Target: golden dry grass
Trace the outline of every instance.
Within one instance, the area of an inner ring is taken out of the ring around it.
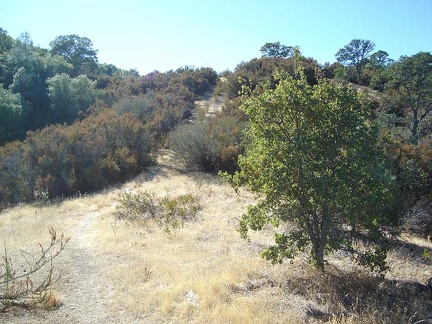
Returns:
[[[407,319],[417,310],[421,316],[430,308],[430,302],[423,301],[413,285],[396,286],[392,280],[403,282],[423,282],[432,275],[431,265],[422,261],[418,253],[407,247],[432,248],[428,241],[406,237],[407,246],[393,249],[389,256],[391,268],[384,281],[353,265],[347,257],[339,254],[330,257],[328,271],[324,274],[311,268],[301,257],[290,263],[272,266],[260,257],[261,249],[272,241],[271,228],[259,233],[252,233],[251,242],[243,241],[236,230],[238,218],[255,199],[244,190],[238,196],[228,185],[221,183],[218,177],[199,173],[187,174],[169,163],[169,154],[160,158],[161,166],[145,173],[123,186],[104,193],[68,200],[61,203],[43,207],[27,205],[7,210],[0,214],[0,246],[5,241],[9,249],[24,248],[44,241],[48,226],[72,236],[71,244],[79,238],[81,247],[91,254],[103,269],[103,277],[97,282],[81,284],[109,286],[109,313],[123,314],[136,322],[155,323],[318,323],[326,321],[333,323],[391,323],[396,319]],[[141,223],[115,219],[115,210],[123,191],[146,191],[161,197],[190,193],[200,198],[203,208],[198,219],[169,235],[160,226],[151,222]],[[96,312],[83,301],[82,312]],[[390,307],[389,313],[382,310],[388,303],[401,303]],[[68,296],[63,296],[63,303],[68,304]],[[64,267],[68,267],[67,263],[59,263]]]

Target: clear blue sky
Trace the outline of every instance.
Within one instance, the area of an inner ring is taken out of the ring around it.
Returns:
[[[315,58],[319,63],[334,62],[336,52],[355,38],[374,41],[376,50],[386,50],[391,58],[397,59],[402,55],[411,55],[421,51],[432,51],[432,0],[212,0],[26,0],[2,0],[0,12],[0,27],[6,30],[14,38],[18,38],[22,32],[28,32],[35,45],[45,48],[56,36],[74,34],[89,38],[98,52],[99,62],[112,64],[124,69],[136,68],[142,75],[157,69],[162,72],[182,66],[211,67],[220,72],[227,69],[233,70],[238,63],[261,55],[259,50],[264,43],[278,41],[285,45],[299,46],[303,55]]]

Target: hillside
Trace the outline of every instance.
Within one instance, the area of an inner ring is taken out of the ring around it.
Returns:
[[[296,48],[269,42],[261,50],[263,57],[240,62],[233,72],[186,66],[162,73],[157,70],[141,77],[137,71],[125,71],[108,64],[99,64],[90,40],[72,34],[57,38],[50,51],[34,46],[28,34],[15,41],[0,28],[0,41],[7,45],[0,50],[0,251],[0,322],[11,323],[413,323],[432,322],[432,217],[430,200],[432,196],[432,107],[432,54],[423,52],[393,62],[383,50],[372,54],[373,42],[356,39],[340,50],[352,58],[321,66],[315,59],[303,56]],[[60,53],[69,48],[70,40],[85,45],[89,59],[74,61]],[[62,273],[38,303],[19,304],[23,300],[36,301],[26,293],[39,285],[46,285]],[[63,234],[71,238],[50,269],[50,260],[55,250],[44,250],[64,239]],[[350,64],[358,58],[360,45],[367,45],[371,52],[356,66]],[[217,176],[218,172],[235,175],[231,178],[239,193]],[[382,276],[365,269],[383,270],[390,268]],[[240,238],[250,229],[250,241]],[[260,257],[263,252],[275,266]],[[269,224],[282,224],[277,230]]]
[[[66,249],[55,261],[55,268],[63,272],[62,278],[53,288],[62,305],[52,311],[12,309],[0,314],[0,322],[17,323],[209,323],[317,323],[330,320],[334,323],[371,323],[406,318],[414,314],[414,310],[422,314],[431,309],[430,293],[417,291],[432,274],[432,266],[418,256],[419,251],[432,247],[431,243],[424,240],[411,240],[390,252],[390,271],[384,280],[370,275],[353,264],[340,253],[330,258],[331,265],[325,275],[312,268],[300,257],[294,263],[273,266],[260,258],[260,250],[271,242],[271,229],[253,235],[250,242],[241,239],[236,230],[239,217],[254,200],[245,190],[238,195],[215,176],[202,173],[186,173],[172,164],[169,151],[161,151],[158,166],[120,187],[98,194],[75,198],[45,206],[23,205],[4,211],[0,216],[0,234],[9,250],[37,248],[37,242],[45,243],[47,239],[47,228],[51,226],[71,237]],[[203,208],[197,220],[190,222],[170,235],[155,223],[140,224],[116,219],[114,215],[121,195],[124,192],[153,192],[156,197],[175,196],[186,193],[199,197]],[[380,314],[375,312],[388,303],[396,304]],[[346,321],[340,320],[343,314],[347,315]]]

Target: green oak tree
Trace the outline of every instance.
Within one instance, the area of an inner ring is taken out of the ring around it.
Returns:
[[[349,252],[356,261],[363,265],[380,270],[385,270],[386,246],[383,239],[382,226],[387,222],[392,200],[393,178],[384,171],[382,153],[379,143],[377,128],[369,122],[367,112],[363,107],[360,95],[354,90],[318,76],[318,84],[311,87],[301,69],[297,69],[296,76],[279,73],[274,74],[278,83],[274,91],[267,83],[254,91],[244,87],[241,109],[247,114],[250,126],[246,132],[246,151],[239,159],[240,170],[229,178],[235,187],[246,186],[257,195],[257,204],[250,206],[240,221],[240,233],[246,238],[249,229],[260,230],[268,224],[277,226],[286,223],[289,230],[276,230],[275,244],[266,249],[263,255],[273,263],[292,258],[300,251],[309,251],[311,261],[320,269],[325,268],[325,254],[337,250]],[[368,249],[362,251],[356,250],[354,242],[360,237],[368,239]]]
[[[368,40],[353,39],[351,42],[339,50],[335,55],[338,62],[350,67],[354,67],[356,74],[357,82],[362,83],[362,73],[363,69],[366,64],[371,53],[375,49],[375,44]]]
[[[63,56],[67,62],[72,64],[74,68],[73,72],[73,76],[77,76],[80,74],[84,74],[94,72],[97,68],[97,50],[94,50],[91,40],[86,37],[81,37],[75,34],[70,35],[57,36],[49,45],[53,54],[57,54]]]
[[[14,42],[13,38],[9,36],[7,31],[0,27],[0,54],[4,54],[3,53],[8,51],[11,49]]]
[[[385,51],[381,50],[378,50],[378,51],[372,54],[369,59],[369,64],[372,68],[377,69],[383,68],[387,66],[393,62],[393,60],[389,58],[389,54]]]
[[[52,123],[72,123],[80,111],[85,111],[96,100],[96,93],[95,89],[96,81],[91,81],[87,76],[83,75],[73,78],[66,74],[58,74],[53,77],[47,79],[50,104],[50,108],[52,113]]]
[[[15,42],[11,49],[6,56],[7,58],[5,66],[5,87],[7,87],[14,93],[18,93],[21,95],[26,112],[24,121],[26,130],[32,130],[42,128],[49,123],[50,113],[48,110],[49,103],[46,79],[60,73],[70,73],[72,70],[72,65],[66,62],[64,58],[58,55],[53,55],[47,51],[34,46],[32,41],[28,33],[23,33]]]
[[[295,48],[295,47],[280,44],[280,42],[276,42],[272,43],[267,42],[262,46],[260,50],[262,53],[262,57],[284,58],[290,57],[294,54]]]
[[[14,42],[13,38],[8,35],[8,32],[0,27],[0,83],[5,83],[4,80],[6,76],[7,73],[6,66],[7,55],[14,43]]]
[[[389,79],[387,71],[388,69],[394,61],[394,60],[390,58],[387,52],[380,50],[371,55],[369,58],[369,61],[366,67],[370,76],[369,85],[372,88],[376,90],[383,91],[387,82],[389,81]]]
[[[428,52],[420,52],[411,56],[403,56],[389,68],[389,76],[390,80],[387,85],[388,94],[392,105],[399,108],[390,107],[393,111],[397,110],[398,115],[402,117],[410,133],[410,140],[413,144],[417,144],[420,137],[424,135],[432,133],[432,122],[431,118],[432,112],[432,54]]]
[[[21,103],[21,98],[19,94],[14,94],[10,91],[3,88],[0,83],[0,146],[9,141],[15,139],[24,133],[23,130],[23,125],[22,125],[24,113]]]

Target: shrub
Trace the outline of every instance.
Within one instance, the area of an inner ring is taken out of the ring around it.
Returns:
[[[407,215],[405,220],[405,224],[408,230],[413,233],[419,235],[423,237],[432,237],[432,200],[425,198],[416,203]]]
[[[212,155],[210,151],[207,134],[208,128],[208,122],[198,121],[194,124],[187,124],[179,126],[170,134],[169,145],[171,149],[175,152],[176,158],[179,163],[188,169],[211,171],[214,169],[214,163],[212,160]]]
[[[177,159],[185,168],[194,170],[195,169],[207,171],[226,171],[232,173],[237,169],[237,158],[241,151],[239,144],[240,140],[242,125],[235,117],[227,116],[213,118],[211,121],[198,121],[193,124],[189,124],[181,125],[172,132],[170,138],[170,147],[175,153]]]
[[[430,217],[430,206],[426,207],[431,200],[432,194],[432,166],[431,159],[432,155],[431,142],[424,140],[417,145],[409,144],[394,140],[388,143],[386,147],[388,156],[391,162],[392,173],[396,176],[396,180],[398,188],[398,204],[397,223],[405,223],[410,231],[422,235],[429,235],[425,232],[431,233],[431,228],[432,220]]]
[[[6,203],[14,203],[22,201],[27,201],[42,197],[54,198],[60,196],[68,196],[80,192],[90,192],[124,180],[140,172],[153,162],[150,153],[150,136],[136,116],[127,112],[120,116],[111,111],[105,111],[96,115],[92,115],[70,126],[62,125],[55,125],[36,132],[29,132],[26,141],[12,143],[0,148],[0,200]]]
[[[146,192],[138,193],[124,192],[120,198],[120,203],[116,209],[116,217],[123,219],[135,220],[144,219],[155,219],[160,212],[155,199],[154,195],[149,193],[145,191]]]
[[[154,219],[163,227],[165,232],[169,234],[183,226],[185,221],[195,220],[202,207],[198,198],[191,194],[186,194],[180,195],[174,198],[167,197],[157,200],[153,194],[145,191],[141,193],[134,193],[126,192],[122,194],[119,204],[116,209],[116,216],[121,219],[135,220],[145,220]]]
[[[179,196],[175,198],[171,198],[165,197],[160,201],[160,205],[163,211],[163,221],[164,229],[168,234],[174,231],[183,226],[184,222],[190,220],[194,220],[199,212],[202,208],[198,198],[190,194],[185,194]]]

